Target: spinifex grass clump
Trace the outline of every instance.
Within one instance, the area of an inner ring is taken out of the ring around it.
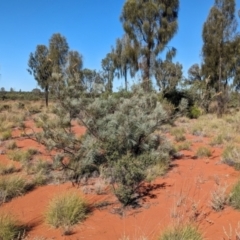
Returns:
[[[189,224],[186,225],[173,227],[168,229],[163,232],[159,239],[160,240],[202,240],[203,238],[201,234],[199,233],[197,228]]]
[[[23,195],[25,193],[32,187],[31,184],[26,181],[23,177],[19,176],[6,176],[8,177],[1,178],[0,181],[0,203],[3,203],[10,200],[15,197]]]
[[[229,165],[229,166],[233,166],[235,169],[240,170],[240,147],[237,145],[232,144],[227,146],[226,146],[222,154],[222,162]]]
[[[71,227],[76,224],[82,221],[86,218],[88,208],[86,202],[75,193],[73,192],[68,192],[63,194],[62,194],[55,197],[51,200],[48,206],[48,208],[46,212],[45,217],[46,222],[56,228],[62,228],[64,236],[65,235],[67,235],[71,233]]]
[[[233,187],[230,194],[229,202],[232,207],[236,209],[240,210],[240,181],[238,181]]]
[[[11,215],[7,213],[1,212],[0,213],[0,239],[5,240],[22,239],[19,237],[21,237],[23,230],[23,228],[15,218]]]
[[[207,147],[203,146],[198,148],[196,153],[197,157],[210,157],[212,154],[211,149]]]

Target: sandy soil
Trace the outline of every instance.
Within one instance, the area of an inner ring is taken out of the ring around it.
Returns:
[[[23,196],[16,198],[11,201],[0,206],[0,210],[13,213],[22,223],[30,225],[29,239],[34,239],[34,237],[44,237],[48,239],[67,239],[106,240],[121,239],[124,235],[128,236],[132,239],[137,239],[143,236],[155,240],[160,234],[162,230],[171,225],[186,221],[191,221],[195,223],[203,234],[206,239],[220,240],[227,239],[227,235],[230,235],[231,229],[233,235],[240,221],[240,212],[234,210],[230,207],[226,207],[223,211],[217,212],[213,211],[210,205],[211,192],[224,186],[229,191],[232,185],[239,177],[240,173],[236,171],[231,167],[220,163],[221,158],[222,148],[218,147],[211,148],[212,156],[208,158],[196,158],[196,152],[199,146],[206,146],[210,147],[208,138],[190,135],[186,135],[187,139],[192,142],[191,151],[181,151],[182,157],[173,161],[170,170],[166,176],[157,179],[151,183],[145,183],[142,189],[143,197],[140,201],[140,205],[134,209],[128,209],[120,211],[116,199],[109,190],[104,195],[88,194],[83,194],[81,190],[73,187],[70,183],[58,185],[50,185],[39,187]],[[92,208],[92,211],[84,222],[75,227],[72,236],[61,236],[61,230],[52,228],[44,223],[44,214],[49,201],[54,196],[63,191],[76,191],[86,199],[92,205],[106,201],[112,204],[102,208]],[[28,139],[18,139],[17,142],[18,147],[24,149],[35,147],[47,158],[44,147],[33,141]],[[8,160],[6,155],[0,155],[0,163],[6,164],[11,161]],[[75,127],[75,131],[80,135],[86,130],[82,127]],[[18,135],[20,131],[16,130],[14,136]]]

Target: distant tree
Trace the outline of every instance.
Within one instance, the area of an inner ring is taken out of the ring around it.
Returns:
[[[176,32],[178,27],[177,18],[178,18],[179,2],[178,0],[164,1],[166,0],[127,0],[124,5],[123,10],[121,15],[121,19],[125,31],[128,35],[137,45],[141,46],[140,51],[140,67],[142,68],[143,76],[143,83],[145,90],[150,90],[150,78],[152,74],[151,69],[154,65],[157,57],[165,48]],[[169,51],[173,51],[170,48]]]
[[[163,61],[159,60],[157,62],[156,60],[155,66],[156,70],[155,71],[155,76],[156,80],[161,92],[164,94],[170,91],[171,91],[175,90],[177,85],[180,81],[182,78],[182,65],[178,63],[176,63],[176,64],[168,60]]]
[[[40,94],[41,92],[41,90],[37,88],[33,88],[35,89],[32,89],[32,93],[35,93]]]
[[[3,87],[2,86],[0,90],[2,91],[0,92],[5,92],[5,88]]]
[[[81,82],[82,56],[76,51],[69,51],[69,47],[66,38],[57,32],[56,34],[53,34],[49,41],[49,47],[42,45],[38,45],[36,49],[35,53],[31,53],[28,64],[29,68],[28,70],[34,77],[38,84],[45,92],[46,106],[48,106],[48,95],[50,90],[53,92],[59,93],[65,86],[66,82],[63,82],[67,74],[69,78],[72,78],[78,82],[80,88]]]
[[[124,77],[125,83],[125,89],[127,92],[128,88],[128,83],[127,78],[128,72],[130,73],[131,77],[133,77],[138,69],[139,45],[138,47],[132,40],[131,40],[127,34],[125,34],[122,39],[117,39],[115,49],[113,49],[114,63],[115,66],[117,71],[117,76],[120,77]]]
[[[236,36],[237,23],[235,16],[235,0],[215,0],[214,6],[211,9],[203,28],[203,40],[204,44],[202,50],[203,59],[202,72],[206,79],[210,75],[209,85],[214,88],[217,94],[218,110],[218,116],[221,116],[224,110],[226,103],[226,98],[227,88],[229,80],[233,78],[235,73],[234,68],[235,70],[236,61],[235,63],[236,58],[235,54],[233,50],[233,41]]]
[[[33,75],[38,84],[45,92],[45,96],[46,106],[48,106],[48,101],[49,87],[51,79],[52,73],[52,62],[49,57],[49,52],[48,48],[44,45],[37,45],[36,50],[34,53],[30,53],[30,57],[28,63],[29,68],[28,69],[29,73]]]
[[[191,82],[199,80],[197,81],[201,81],[202,80],[202,76],[201,69],[199,65],[200,64],[193,64],[188,70],[188,78]]]
[[[14,88],[11,87],[10,90],[10,92],[15,92]]]
[[[106,80],[106,88],[107,92],[112,92],[113,85],[113,81],[115,74],[116,68],[114,64],[114,57],[113,52],[109,53],[108,53],[104,59],[103,58],[101,63],[104,73],[104,77]]]

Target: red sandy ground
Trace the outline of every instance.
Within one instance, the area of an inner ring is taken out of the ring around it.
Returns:
[[[200,146],[209,146],[209,139],[190,135],[185,135],[192,143],[191,151],[182,151],[183,155],[181,159],[173,160],[171,168],[167,175],[157,179],[150,184],[145,184],[143,191],[144,196],[140,202],[140,207],[126,210],[121,214],[116,213],[118,209],[117,201],[110,191],[105,195],[88,194],[84,195],[81,190],[75,188],[69,183],[58,185],[51,185],[40,187],[21,197],[16,198],[9,202],[2,205],[1,210],[13,213],[17,219],[30,226],[29,239],[34,239],[34,237],[44,237],[48,239],[70,239],[75,240],[79,239],[94,240],[108,240],[119,239],[125,235],[135,240],[143,236],[149,239],[157,239],[163,229],[176,223],[189,220],[195,223],[204,235],[205,239],[221,240],[228,239],[224,231],[230,234],[232,228],[233,239],[235,229],[240,221],[240,212],[234,210],[230,207],[226,207],[223,211],[216,212],[211,209],[209,202],[212,191],[219,186],[227,186],[228,192],[231,187],[239,178],[239,173],[232,168],[220,163],[222,149],[216,147],[212,148],[212,156],[209,158],[195,158],[196,149]],[[85,221],[75,227],[72,235],[68,236],[61,236],[61,229],[54,229],[44,223],[43,216],[49,201],[56,195],[62,192],[71,190],[76,191],[81,195],[85,197],[88,202],[93,204],[103,201],[108,201],[114,204],[105,208],[93,210]],[[35,147],[44,153],[44,147],[31,140],[17,140],[18,147],[25,148]],[[75,127],[75,131],[79,134],[84,134],[84,127]],[[0,163],[5,163],[9,161],[6,156],[0,155]],[[16,136],[20,133],[16,130],[14,134]]]

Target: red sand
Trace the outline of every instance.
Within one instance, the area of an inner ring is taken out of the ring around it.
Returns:
[[[224,231],[230,234],[230,225],[234,234],[240,218],[240,212],[234,210],[230,207],[226,207],[223,211],[216,212],[211,209],[209,201],[212,191],[219,186],[227,186],[228,192],[232,185],[239,177],[240,173],[236,171],[231,167],[220,163],[222,149],[216,147],[212,148],[212,156],[209,158],[196,158],[195,154],[199,146],[208,146],[209,139],[190,135],[185,135],[190,139],[192,143],[191,151],[182,151],[183,155],[181,159],[173,161],[171,169],[165,177],[159,178],[154,181],[150,184],[145,184],[144,190],[146,194],[140,202],[141,206],[138,208],[125,210],[122,215],[116,213],[118,209],[118,205],[115,197],[109,191],[106,195],[83,194],[80,189],[73,188],[70,183],[59,185],[51,185],[40,187],[30,192],[24,196],[13,199],[11,202],[3,204],[0,208],[2,210],[12,212],[21,222],[28,224],[33,228],[29,231],[29,239],[33,239],[36,236],[51,239],[69,239],[108,240],[119,239],[125,235],[135,239],[145,235],[149,239],[157,239],[163,229],[170,225],[189,220],[197,224],[206,239],[228,239]],[[54,229],[44,223],[43,216],[49,201],[52,197],[61,192],[70,190],[77,191],[86,198],[88,202],[92,204],[103,201],[107,201],[115,203],[103,209],[94,209],[85,221],[75,227],[72,235],[68,236],[61,236],[61,229]],[[44,148],[31,140],[19,140],[17,143],[19,147],[24,148],[37,147],[42,152],[44,152]],[[75,127],[74,130],[81,134],[85,131],[83,127]],[[7,160],[5,156],[0,156],[0,162],[5,164]]]

